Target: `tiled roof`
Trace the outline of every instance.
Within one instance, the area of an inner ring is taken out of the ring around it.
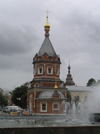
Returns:
[[[50,56],[54,56],[56,54],[54,49],[49,38],[50,37],[45,37],[44,41],[38,53],[39,56],[41,56],[45,53],[46,53]]]

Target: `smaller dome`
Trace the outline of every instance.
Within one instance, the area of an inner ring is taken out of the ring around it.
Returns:
[[[37,98],[41,99],[39,98],[44,98],[42,99],[46,98],[48,99],[52,98],[53,94],[54,94],[54,90],[50,89],[51,90],[46,90],[40,93],[37,97]],[[60,93],[61,99],[64,99],[64,95],[59,91],[57,91],[59,95]]]
[[[68,69],[71,69],[71,66],[69,64]]]

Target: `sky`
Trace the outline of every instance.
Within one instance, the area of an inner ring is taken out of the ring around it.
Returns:
[[[57,54],[59,54],[61,59],[60,76],[61,80],[65,81],[68,71],[69,59],[70,61],[71,69],[71,73],[74,81],[77,86],[85,86],[90,78],[94,78],[97,82],[100,78],[100,37],[100,0],[42,0],[0,0],[0,88],[7,90],[12,90],[17,87],[20,86],[26,82],[30,82],[33,78],[33,68],[32,61],[34,56],[39,50],[43,42],[44,38],[44,26],[46,22],[46,11],[50,11],[49,12],[48,18],[50,26],[50,39],[55,50]]]

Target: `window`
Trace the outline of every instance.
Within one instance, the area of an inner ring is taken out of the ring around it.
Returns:
[[[54,109],[58,109],[58,104],[54,104]]]
[[[53,68],[51,67],[47,67],[47,74],[53,74]]]
[[[53,110],[59,110],[59,103],[55,102],[54,104],[53,102]]]
[[[46,110],[46,104],[42,104],[42,110]]]
[[[43,112],[47,112],[47,103],[40,103],[40,111]]]
[[[39,67],[38,70],[38,74],[43,74],[43,67]]]
[[[51,68],[48,68],[48,73],[52,74],[51,73]]]

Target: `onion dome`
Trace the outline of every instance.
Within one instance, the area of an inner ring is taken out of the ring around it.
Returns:
[[[48,10],[47,12],[47,16],[46,19],[47,17],[46,23],[44,27],[45,29],[49,29],[50,27],[49,23],[48,22]]]
[[[68,69],[71,69],[71,66],[69,64]]]

